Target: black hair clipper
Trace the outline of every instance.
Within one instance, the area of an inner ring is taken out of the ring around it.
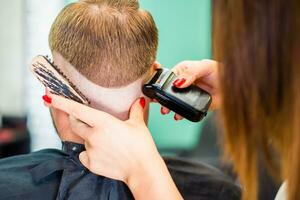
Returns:
[[[192,85],[186,88],[180,89],[172,85],[177,77],[171,70],[165,68],[161,68],[156,70],[152,77],[144,84],[142,90],[144,94],[148,97],[152,99],[156,99],[160,104],[175,112],[185,118],[193,122],[198,122],[203,119],[206,115],[212,100],[210,94],[196,86],[197,85]]]

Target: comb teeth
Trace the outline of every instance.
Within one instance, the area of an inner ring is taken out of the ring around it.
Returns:
[[[46,58],[48,62],[52,63],[53,62],[49,56],[47,55],[44,57]]]
[[[53,66],[55,70],[65,78],[73,89],[87,102],[88,102],[89,105],[90,103],[89,99],[82,94],[82,92],[80,92],[80,91],[70,80],[60,69],[57,65],[56,66],[53,60],[52,62],[48,55],[44,57],[46,58],[45,59]]]

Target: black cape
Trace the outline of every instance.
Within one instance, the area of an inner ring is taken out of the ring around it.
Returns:
[[[134,199],[129,189],[123,182],[96,175],[88,171],[79,161],[78,156],[84,149],[83,145],[70,142],[64,142],[62,150],[47,149],[28,154],[2,159],[0,161],[0,199],[11,200],[81,200],[127,200]],[[204,164],[189,162],[172,158],[164,158],[170,172],[180,192],[186,200],[211,200],[215,199],[230,200],[240,199],[241,193],[240,188],[218,170]]]

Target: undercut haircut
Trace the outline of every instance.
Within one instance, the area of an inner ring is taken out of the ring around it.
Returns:
[[[158,43],[158,32],[154,21],[150,13],[139,8],[138,0],[83,0],[67,5],[59,14],[52,25],[49,37],[49,44],[51,51],[59,53],[79,71],[84,76],[97,85],[108,88],[125,86],[140,78],[149,71],[150,68],[155,61]]]

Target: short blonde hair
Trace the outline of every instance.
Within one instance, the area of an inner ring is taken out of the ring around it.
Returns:
[[[139,4],[137,0],[83,0],[68,5],[61,11],[52,25],[49,37],[49,44],[52,52],[57,51],[78,70],[82,74],[95,83],[104,87],[119,87],[127,85],[136,80],[146,73],[154,62],[156,58],[157,47],[158,43],[158,33],[157,28],[151,14],[139,8]]]

